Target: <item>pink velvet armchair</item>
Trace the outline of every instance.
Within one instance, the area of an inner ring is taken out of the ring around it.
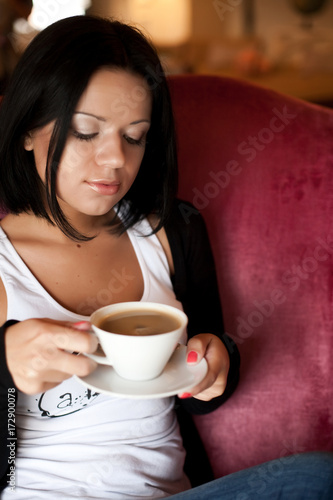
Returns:
[[[215,476],[221,476],[271,459],[309,450],[333,450],[333,111],[235,80],[210,76],[173,76],[170,80],[179,144],[180,189],[179,196],[193,203],[205,218],[215,256],[226,330],[237,343],[242,358],[240,383],[236,392],[226,404],[212,414],[194,418],[210,458]],[[191,211],[183,215],[190,218]]]

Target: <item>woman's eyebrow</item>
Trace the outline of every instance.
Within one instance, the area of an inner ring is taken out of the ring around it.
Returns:
[[[106,120],[105,118],[91,113],[80,111],[75,111],[74,114],[80,114],[92,117],[97,119],[97,120],[105,122]]]
[[[107,119],[103,117],[87,112],[79,111],[77,111],[73,113],[76,114],[81,114],[95,118],[100,121],[105,122],[107,121]],[[148,119],[138,119],[140,120],[136,120],[130,123],[130,125],[135,125],[144,122],[150,124],[150,120]]]
[[[133,125],[138,124],[144,122],[148,123],[149,124],[151,123],[149,119],[139,119],[141,120],[137,120],[130,123],[130,125]]]

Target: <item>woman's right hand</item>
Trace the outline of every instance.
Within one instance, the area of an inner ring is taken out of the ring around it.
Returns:
[[[73,375],[86,376],[96,368],[97,364],[89,358],[79,353],[92,353],[96,350],[98,342],[96,338],[89,330],[89,323],[84,322],[86,326],[79,323],[76,328],[75,323],[45,319],[30,319],[15,324],[7,328],[5,334],[5,344],[7,365],[16,386],[19,390],[28,394],[36,394],[52,388]]]

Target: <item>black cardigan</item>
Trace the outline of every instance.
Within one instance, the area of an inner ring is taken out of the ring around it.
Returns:
[[[223,318],[219,294],[214,261],[204,220],[197,210],[187,202],[177,200],[174,206],[171,217],[165,227],[172,254],[175,270],[172,282],[177,299],[182,303],[184,310],[188,317],[188,338],[200,333],[212,333],[220,338],[228,350],[230,359],[230,368],[226,390],[223,395],[208,402],[204,402],[194,399],[182,400],[181,404],[191,413],[196,414],[209,413],[217,408],[228,399],[238,384],[240,359],[236,344],[224,332]],[[192,214],[185,218],[184,213]]]
[[[230,366],[226,389],[222,395],[207,402],[200,401],[194,398],[180,400],[176,397],[176,409],[185,448],[187,453],[184,467],[193,487],[213,479],[213,473],[206,452],[190,414],[203,414],[211,412],[219,407],[229,398],[236,388],[239,378],[240,356],[236,344],[224,332],[223,319],[216,275],[215,265],[205,224],[201,215],[193,206],[178,199],[174,205],[172,215],[165,227],[171,249],[175,271],[172,281],[177,299],[181,302],[189,320],[188,327],[188,337],[190,338],[197,334],[207,332],[217,335],[222,341],[228,350],[230,361]]]
[[[211,470],[205,452],[189,414],[203,414],[213,411],[226,401],[238,384],[240,359],[236,345],[224,334],[222,314],[213,258],[204,221],[199,213],[190,205],[179,200],[174,205],[172,214],[165,228],[170,245],[174,263],[175,271],[172,281],[176,297],[182,304],[185,312],[189,318],[188,333],[189,338],[199,333],[206,332],[213,333],[220,337],[228,349],[230,360],[230,367],[226,389],[223,395],[207,402],[199,401],[194,398],[184,399],[176,399],[176,409],[187,454],[185,470],[190,477],[193,486],[212,479]],[[13,395],[12,390],[15,386],[7,367],[4,343],[5,328],[16,322],[10,319],[0,329],[0,485],[0,491],[7,485],[9,468],[9,443],[14,441],[8,427],[8,397]],[[191,217],[183,217],[185,207],[191,212]]]

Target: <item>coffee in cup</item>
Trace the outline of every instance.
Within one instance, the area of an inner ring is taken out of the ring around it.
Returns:
[[[182,336],[187,325],[187,318],[184,312],[172,306],[149,302],[124,302],[103,307],[94,312],[91,316],[90,320],[93,330],[97,336],[105,355],[101,356],[94,354],[88,356],[100,363],[112,366],[119,376],[127,379],[139,381],[154,379],[161,374]]]

